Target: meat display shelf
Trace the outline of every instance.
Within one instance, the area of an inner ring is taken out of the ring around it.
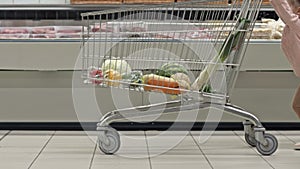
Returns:
[[[74,70],[74,64],[80,50],[80,43],[81,39],[77,38],[73,39],[58,39],[55,38],[51,39],[0,39],[0,49],[5,57],[1,57],[0,68],[5,69],[30,70]],[[15,26],[63,26],[73,26],[86,25],[81,19],[80,13],[84,12],[104,10],[119,7],[125,7],[128,5],[2,5],[0,8],[0,27]],[[289,66],[285,60],[280,49],[280,40],[270,40],[252,39],[250,43],[246,58],[249,62],[246,61],[241,70],[290,70]],[[269,6],[264,6],[259,13],[259,18],[271,18],[276,19],[278,18],[273,8]],[[198,8],[197,10],[207,11],[213,9],[209,8]],[[264,50],[268,50],[265,55],[269,56],[261,56]],[[275,60],[275,63],[269,63],[270,59]],[[44,61],[48,59],[48,63]],[[130,4],[131,8],[134,5]],[[219,10],[224,10],[220,8]]]

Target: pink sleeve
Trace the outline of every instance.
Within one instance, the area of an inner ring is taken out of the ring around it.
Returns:
[[[279,17],[283,20],[284,23],[297,32],[299,32],[300,34],[300,20],[298,15],[294,14],[287,1],[288,0],[270,0],[270,1]]]

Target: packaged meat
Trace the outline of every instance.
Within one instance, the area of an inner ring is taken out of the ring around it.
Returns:
[[[251,38],[254,39],[268,39],[272,38],[272,29],[268,28],[254,28],[252,34]]]
[[[54,34],[56,33],[55,28],[54,26],[46,26],[42,27],[32,27],[31,32],[33,34]]]
[[[112,26],[116,32],[146,32],[147,30],[147,26],[144,21],[128,22],[125,21],[121,22],[109,22],[108,24]]]
[[[112,32],[116,33],[121,32],[146,32],[147,28],[146,24],[142,21],[131,22],[121,21],[123,22],[119,21],[121,22],[111,22],[101,23],[96,23],[90,26],[93,33],[94,32]]]
[[[96,23],[90,26],[92,32],[113,32],[113,27],[110,25],[109,27],[107,23],[100,23],[102,24],[98,23]]]
[[[29,34],[31,32],[31,28],[29,27],[1,27],[0,30],[0,34]]]
[[[195,30],[192,30],[187,33],[186,38],[191,39],[206,39],[211,38],[213,37],[211,33],[210,33],[208,29],[199,28],[195,28]]]
[[[29,38],[29,34],[0,34],[0,39],[28,39]]]
[[[81,32],[77,32],[79,33],[58,33],[56,34],[56,38],[67,39],[79,39],[83,36],[81,36]]]
[[[32,34],[28,37],[30,38],[35,39],[51,39],[56,38],[56,34]]]

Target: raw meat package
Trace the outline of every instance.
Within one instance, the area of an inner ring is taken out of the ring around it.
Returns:
[[[32,30],[31,33],[34,34],[54,34],[56,33],[55,28],[54,26],[45,26],[41,27],[32,27],[31,30]]]
[[[0,34],[0,39],[28,39],[29,38],[29,34]]]
[[[93,33],[94,32],[112,32],[116,33],[121,32],[146,32],[147,30],[147,25],[142,21],[131,22],[121,21],[123,22],[119,21],[121,22],[113,22],[99,23],[95,23],[95,24],[90,26]]]
[[[32,34],[28,37],[30,38],[37,39],[52,39],[56,38],[56,34]]]
[[[78,39],[82,37],[81,34],[81,32],[77,32],[79,33],[58,33],[56,34],[56,38],[73,39]]]
[[[31,28],[29,27],[0,27],[0,34],[30,34],[31,32]]]

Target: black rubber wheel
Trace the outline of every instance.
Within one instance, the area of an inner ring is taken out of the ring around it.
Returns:
[[[263,155],[266,156],[272,155],[277,150],[278,146],[278,142],[275,136],[271,134],[265,134],[264,136],[268,144],[265,146],[259,142],[257,142],[256,147],[258,152]]]
[[[104,153],[108,155],[111,155],[115,153],[119,150],[121,142],[120,139],[119,133],[116,131],[108,131],[106,134],[107,139],[108,137],[109,143],[110,144],[105,144],[105,143],[100,141],[100,139],[98,139],[99,147],[100,150]]]
[[[255,138],[256,137],[251,137],[249,134],[245,133],[245,140],[250,146],[255,147],[256,147],[257,143],[257,142]]]

